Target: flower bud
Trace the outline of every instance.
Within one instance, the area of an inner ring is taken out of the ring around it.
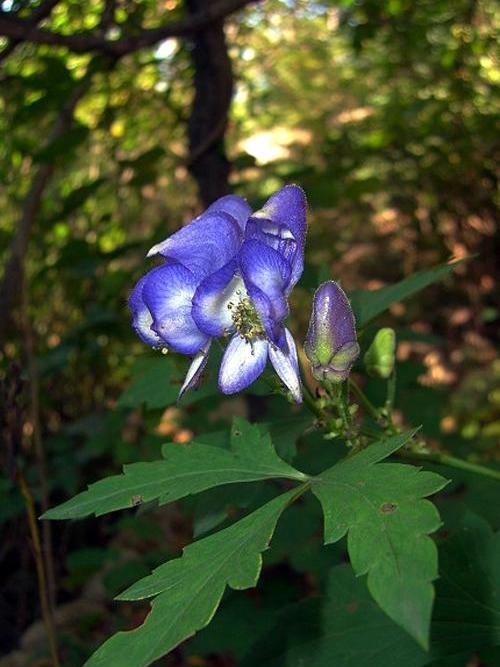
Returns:
[[[314,296],[310,323],[304,347],[306,355],[311,363],[314,377],[319,381],[342,382],[348,377],[351,368],[359,353],[359,346],[357,342],[354,316],[348,298],[342,289],[333,281],[329,281],[320,285]]]
[[[383,328],[378,331],[364,357],[364,364],[369,375],[385,379],[389,378],[393,371],[395,362],[396,340],[395,331],[391,328]]]

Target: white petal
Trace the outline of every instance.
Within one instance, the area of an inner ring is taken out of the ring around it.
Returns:
[[[224,353],[219,374],[219,387],[223,393],[228,394],[236,393],[243,390],[255,381],[263,371],[266,365],[268,348],[269,346],[267,341],[263,339],[257,339],[251,342],[246,341],[237,334],[234,335]]]
[[[185,379],[178,396],[179,401],[185,393],[196,385],[207,363],[209,351],[211,344],[211,339],[206,344],[194,357],[186,375]]]
[[[297,403],[302,403],[302,393],[299,373],[297,352],[295,343],[289,330],[285,328],[285,343],[281,348],[274,345],[269,345],[269,357],[272,364],[281,380],[289,390]]]

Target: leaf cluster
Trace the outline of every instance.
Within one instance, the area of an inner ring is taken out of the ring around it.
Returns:
[[[188,445],[164,445],[164,460],[125,467],[123,475],[102,480],[64,504],[49,511],[44,518],[80,518],[91,513],[100,514],[155,499],[163,503],[224,484],[280,479],[298,483],[293,489],[279,495],[230,526],[196,541],[185,549],[182,557],[169,561],[122,593],[118,599],[131,600],[154,597],[150,614],[139,629],[115,635],[99,649],[87,664],[144,667],[207,624],[217,609],[226,586],[236,589],[255,587],[261,568],[261,552],[267,548],[280,515],[310,489],[320,500],[324,514],[326,544],[337,541],[347,534],[349,555],[355,572],[368,575],[368,588],[380,607],[423,646],[427,646],[433,594],[432,582],[437,576],[436,549],[428,535],[440,526],[437,510],[423,498],[440,490],[446,482],[441,476],[397,463],[380,463],[412,438],[411,432],[382,441],[314,476],[306,475],[281,460],[272,447],[270,435],[241,419],[234,419],[230,449],[195,443]]]

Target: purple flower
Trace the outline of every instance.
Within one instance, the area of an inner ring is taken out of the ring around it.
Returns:
[[[348,298],[342,289],[333,281],[329,281],[320,285],[315,293],[309,327],[304,347],[306,355],[311,363],[314,377],[319,381],[341,382],[347,378],[351,368],[359,353],[359,346],[357,342],[354,316]]]
[[[234,195],[226,196],[213,203],[202,215],[151,249],[147,256],[160,255],[164,257],[164,263],[141,278],[130,295],[129,304],[133,317],[133,326],[140,338],[153,347],[167,347],[177,352],[194,357],[179,395],[196,384],[206,365],[212,338],[231,336],[220,366],[219,387],[223,393],[230,394],[243,390],[261,375],[269,358],[276,372],[298,403],[302,400],[296,348],[293,337],[283,323],[288,314],[288,296],[302,274],[306,228],[306,203],[304,193],[298,186],[289,185],[274,194],[259,211],[253,213],[244,199]]]

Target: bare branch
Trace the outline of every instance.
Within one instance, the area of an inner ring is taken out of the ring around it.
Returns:
[[[190,36],[202,30],[211,23],[221,19],[251,3],[258,2],[263,0],[220,0],[190,16],[157,28],[145,29],[136,34],[116,40],[110,40],[100,34],[99,31],[83,32],[71,35],[64,35],[33,25],[31,21],[9,16],[6,12],[0,13],[0,36],[20,41],[64,47],[78,53],[99,52],[116,58],[153,45],[168,38]]]

